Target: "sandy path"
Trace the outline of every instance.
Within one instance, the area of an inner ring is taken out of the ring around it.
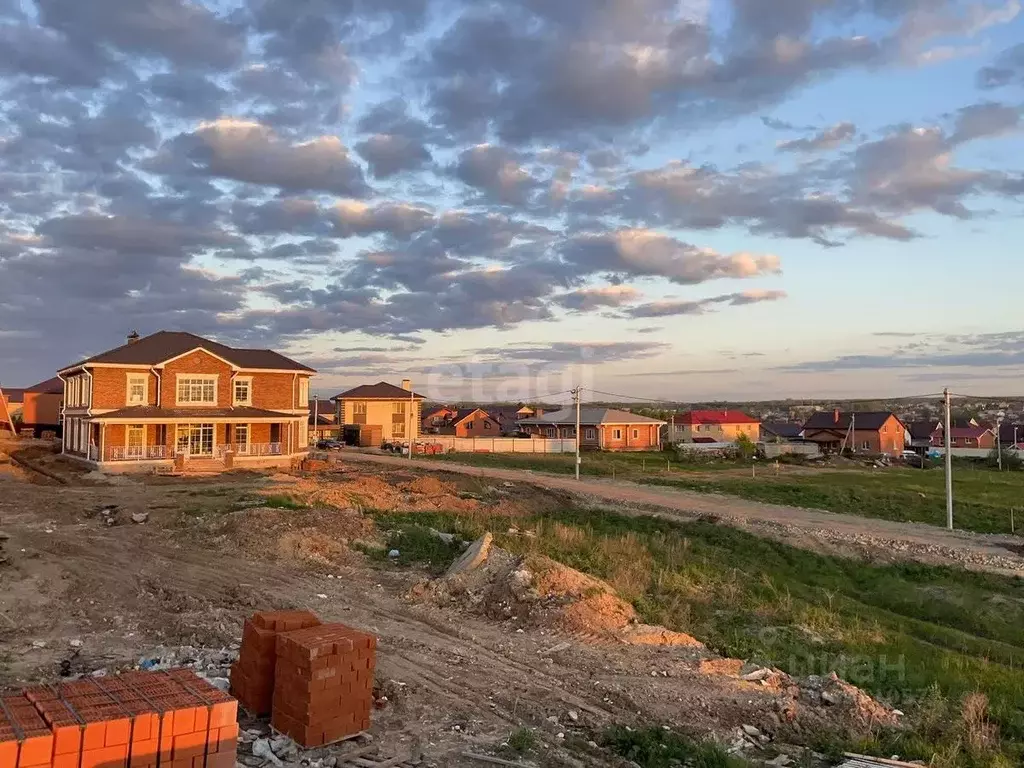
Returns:
[[[624,481],[588,478],[578,481],[570,477],[513,469],[484,468],[445,462],[418,460],[411,464],[407,458],[351,452],[334,459],[345,462],[368,462],[436,472],[448,472],[532,485],[572,493],[603,502],[619,502],[635,507],[622,512],[690,519],[711,514],[723,522],[809,549],[847,554],[859,554],[886,559],[910,559],[935,564],[959,564],[969,568],[1005,574],[1024,575],[1024,540],[1018,537],[947,530],[922,524],[897,522],[815,510],[762,503],[732,497],[641,485]]]

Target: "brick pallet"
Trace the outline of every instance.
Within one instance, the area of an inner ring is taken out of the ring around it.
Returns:
[[[131,672],[111,677],[85,679],[66,684],[31,687],[18,694],[0,697],[0,768],[235,768],[238,734],[237,701],[186,669],[169,672]]]
[[[369,728],[375,665],[376,637],[338,624],[327,624],[278,635],[272,720],[273,727],[306,747],[322,746],[354,735]]]
[[[263,716],[271,713],[274,687],[274,678],[276,662],[276,639],[278,634],[316,626],[321,623],[316,615],[308,611],[278,611],[257,613],[243,624],[242,645],[238,662],[232,666],[230,679],[231,690],[243,708],[255,716]]]

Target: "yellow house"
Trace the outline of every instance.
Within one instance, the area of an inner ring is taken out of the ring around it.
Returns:
[[[741,434],[746,436],[753,442],[758,442],[760,435],[760,420],[736,410],[715,411],[706,410],[702,411],[692,411],[672,416],[667,428],[667,442],[674,443],[717,442],[735,442]]]
[[[411,388],[411,380],[405,379],[400,387],[385,382],[369,385],[363,385],[339,394],[331,399],[336,403],[337,423],[344,426],[380,427],[382,441],[394,441],[416,440],[420,438],[421,413],[424,396],[414,393]]]

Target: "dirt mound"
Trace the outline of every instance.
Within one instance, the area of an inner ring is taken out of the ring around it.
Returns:
[[[451,485],[442,482],[435,477],[429,475],[425,475],[417,478],[405,486],[408,491],[419,494],[434,496],[457,493]]]
[[[350,546],[356,540],[372,540],[376,534],[372,520],[355,510],[317,509],[296,511],[267,508],[253,508],[239,511],[229,516],[224,526],[224,534],[244,552],[254,557],[265,557],[271,554],[281,560],[330,565],[344,562],[353,556]]]
[[[267,496],[285,494],[311,506],[323,505],[343,509],[368,509],[384,511],[436,511],[441,510],[457,512],[477,510],[483,504],[478,500],[460,498],[453,488],[431,477],[420,477],[396,487],[373,473],[335,472],[303,478],[288,477],[287,481],[276,482],[262,491]]]
[[[513,619],[530,625],[560,630],[581,636],[618,640],[628,644],[703,647],[701,643],[690,636],[664,629],[640,624],[633,606],[623,600],[609,584],[543,556],[520,558],[500,548],[491,547],[487,558],[478,568],[419,585],[413,591],[414,597],[423,597],[445,604],[457,603],[472,611],[499,620]]]

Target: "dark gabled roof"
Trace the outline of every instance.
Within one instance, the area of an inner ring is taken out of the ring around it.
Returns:
[[[310,368],[271,350],[265,349],[243,349],[233,348],[190,333],[166,331],[159,331],[153,334],[71,365],[64,370],[75,368],[92,363],[135,365],[156,365],[189,352],[200,347],[240,368],[259,370],[283,370],[301,372],[316,372]]]
[[[361,385],[335,396],[331,400],[352,399],[380,399],[385,400],[408,399],[412,396],[416,399],[425,399],[425,397],[386,382],[380,382],[372,385]]]
[[[27,393],[42,394],[59,394],[63,395],[64,391],[64,383],[59,377],[55,377],[23,390]]]
[[[479,411],[483,413],[488,418],[494,418],[487,410],[477,407],[476,407],[458,409],[455,415],[450,420],[450,425],[457,425],[474,414]]]
[[[921,440],[926,439],[930,439],[936,429],[941,429],[941,424],[938,419],[927,421],[914,421],[907,424],[908,431],[910,432],[912,439],[916,439]]]
[[[657,424],[662,425],[667,422],[620,410],[597,407],[581,407],[580,412],[580,424],[590,426],[605,424]],[[546,413],[543,416],[521,420],[519,424],[535,426],[558,425],[576,425],[576,411],[574,407],[568,407],[556,412]]]
[[[12,404],[23,404],[25,389],[0,388],[8,402]]]
[[[799,437],[803,430],[803,425],[799,423],[789,422],[761,422],[761,434],[767,433],[778,437],[795,439]]]
[[[830,429],[849,430],[852,416],[855,430],[879,430],[890,417],[896,417],[892,412],[856,412],[838,413],[838,421],[833,410],[815,412],[804,424],[804,430],[825,430]]]

